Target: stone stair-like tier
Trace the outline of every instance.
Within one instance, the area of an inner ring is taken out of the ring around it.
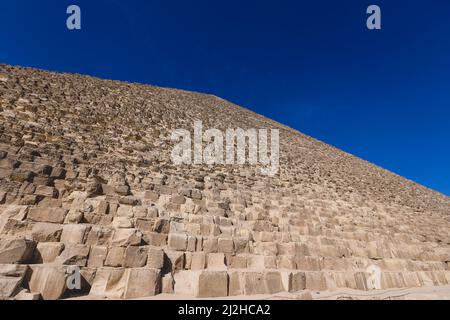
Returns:
[[[138,298],[165,293],[199,297],[218,297],[293,292],[334,290],[338,288],[369,290],[367,268],[374,264],[382,270],[381,285],[383,289],[428,286],[450,285],[450,201],[446,197],[253,113],[215,97],[175,90],[109,81],[75,75],[64,75],[24,68],[0,66],[0,298],[37,299],[55,299],[83,295],[112,298]],[[280,174],[272,178],[258,175],[257,169],[249,166],[174,166],[170,161],[170,131],[178,128],[189,128],[196,118],[214,128],[280,128]],[[69,266],[80,266],[82,282],[81,290],[68,290],[67,282]]]

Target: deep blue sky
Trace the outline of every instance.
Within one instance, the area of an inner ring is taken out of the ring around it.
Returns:
[[[75,72],[107,78],[139,82],[215,94],[258,112],[420,183],[450,195],[450,1],[446,0],[375,0],[317,0],[313,1],[215,0],[170,1],[104,0],[28,0],[3,1],[0,5],[0,62],[59,71]],[[68,31],[65,26],[67,16],[65,12],[68,4],[78,4],[82,11],[82,31]],[[366,7],[375,3],[382,8],[382,31],[369,31],[366,27]]]

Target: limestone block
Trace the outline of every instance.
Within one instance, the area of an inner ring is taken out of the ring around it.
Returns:
[[[243,269],[247,268],[247,256],[245,255],[235,255],[237,256],[232,256],[230,260],[230,268],[237,269]]]
[[[63,243],[53,242],[42,242],[38,243],[34,252],[33,263],[39,263],[37,264],[46,263],[53,263],[59,255],[60,255],[64,248],[64,244]]]
[[[191,264],[190,268],[193,270],[201,270],[205,269],[206,263],[206,254],[203,252],[195,252],[193,253],[192,254],[191,260]]]
[[[171,273],[167,273],[162,279],[162,288],[161,293],[169,294],[173,294],[174,292],[174,283],[175,285],[174,279]]]
[[[266,294],[266,286],[264,282],[264,273],[262,272],[243,272],[242,277],[242,286],[244,295]]]
[[[132,219],[127,217],[121,216],[119,216],[114,218],[112,223],[112,227],[119,229],[125,229],[134,228],[134,224]]]
[[[196,251],[197,239],[197,237],[193,236],[188,236],[187,242],[187,246],[186,250],[190,252],[192,252]]]
[[[171,249],[179,251],[186,251],[187,247],[187,235],[183,233],[169,233],[168,238],[168,244]]]
[[[209,253],[207,256],[207,267],[208,269],[217,270],[226,270],[227,268],[225,261],[225,255],[222,253]]]
[[[218,239],[216,238],[206,238],[208,239],[203,239],[203,251],[206,253],[214,253],[218,252]]]
[[[174,195],[176,196],[172,196],[170,200],[171,203],[176,205],[180,205],[186,203],[186,200],[184,196],[180,195]]]
[[[280,272],[276,271],[268,271],[264,273],[264,278],[265,292],[268,294],[272,294],[284,291],[284,289],[282,283],[281,276]]]
[[[121,246],[125,247],[130,246],[137,246],[141,244],[142,238],[142,233],[135,229],[119,229],[115,230],[111,244],[114,246]]]
[[[280,269],[288,269],[293,270],[297,267],[294,256],[282,255],[284,256],[278,256],[277,261],[277,267]]]
[[[170,230],[170,221],[166,219],[162,218],[158,218],[155,222],[153,230],[154,231],[158,233],[168,234]]]
[[[35,265],[31,267],[32,273],[29,283],[29,287],[31,292],[36,293],[40,293],[44,300],[56,300],[61,298],[66,290],[66,271],[64,267],[44,266]]]
[[[91,247],[91,248],[88,261],[88,267],[93,268],[99,268],[103,267],[108,254],[108,250],[107,246],[103,246],[95,245]]]
[[[132,196],[124,196],[119,199],[119,203],[122,205],[133,206],[137,206],[141,204],[141,200],[136,197]]]
[[[265,268],[265,257],[261,255],[247,255],[247,266],[249,269],[256,270],[264,270]]]
[[[0,264],[0,299],[4,299],[9,298],[15,295],[19,290],[22,284],[28,270],[28,266],[24,265],[10,264]]]
[[[312,257],[307,256],[303,257],[296,257],[295,260],[297,270],[314,271],[318,271],[322,270],[322,263],[321,259],[317,257]]]
[[[124,264],[125,254],[126,248],[124,247],[118,247],[114,246],[114,247],[109,248],[107,256],[105,262],[105,266],[112,267],[122,267]]]
[[[67,244],[61,254],[56,258],[55,263],[63,265],[74,265],[84,267],[87,265],[87,261],[90,249],[90,247],[86,245]]]
[[[130,246],[126,248],[125,254],[125,258],[124,267],[129,268],[138,268],[143,267],[147,264],[147,259],[148,247],[147,247]]]
[[[228,276],[227,272],[223,271],[224,272],[218,271],[201,271],[199,278],[197,297],[224,297],[228,296]]]
[[[233,253],[234,251],[234,243],[232,238],[225,238],[219,237],[218,240],[218,252],[227,253]]]
[[[184,252],[177,251],[165,250],[164,268],[165,270],[169,270],[173,272],[177,272],[184,269],[185,267],[185,256]]]
[[[193,295],[199,298],[222,297],[228,296],[228,275],[226,271],[207,271],[183,271],[174,275],[175,283],[175,294],[182,294]]]
[[[323,291],[327,290],[327,285],[326,280],[322,272],[307,272],[305,273],[306,277],[306,286],[305,284],[306,289],[311,290],[319,291]]]
[[[6,239],[0,240],[0,264],[14,264],[27,263],[31,261],[33,257],[33,255],[36,245],[34,241],[21,238],[19,239]]]
[[[124,294],[120,297],[126,299],[131,299],[143,297],[153,296],[159,294],[161,291],[161,276],[159,270],[147,268],[134,268],[126,270],[126,280]]]
[[[76,224],[72,224],[70,225],[64,225],[61,237],[60,242],[67,244],[83,244],[85,241],[88,234],[90,230],[90,226]]]
[[[152,232],[154,225],[155,221],[154,219],[146,218],[137,218],[135,224],[136,229],[137,229],[143,232]]]
[[[37,222],[59,223],[60,224],[64,222],[66,215],[68,211],[67,209],[47,207],[39,207],[37,208],[33,208],[29,210],[27,218],[30,220]]]
[[[59,242],[60,240],[63,229],[63,227],[64,226],[50,223],[37,223],[35,224],[34,224],[31,232],[32,238],[34,241],[39,242]]]
[[[103,226],[94,225],[90,230],[87,236],[85,243],[89,245],[105,245],[109,244],[113,236],[113,229]]]
[[[147,267],[155,269],[162,269],[164,265],[164,256],[165,258],[164,251],[160,248],[154,247],[150,247],[149,246],[148,251]]]
[[[168,238],[167,234],[162,234],[154,232],[144,232],[143,235],[143,240],[149,245],[158,247],[162,247],[166,245],[167,243],[167,238]]]
[[[120,205],[117,210],[117,216],[120,217],[133,218],[134,216],[133,208],[132,206],[124,205]]]
[[[228,273],[229,277],[229,290],[228,295],[231,296],[238,296],[243,294],[243,290],[242,285],[243,282],[242,277],[242,273],[237,271],[232,271]]]
[[[159,270],[147,268],[134,268],[130,269],[116,268],[99,268],[96,274],[89,294],[95,297],[104,297],[114,299],[132,299],[153,296],[160,293],[161,289],[161,278]]]
[[[16,296],[15,294],[14,300],[23,301],[32,301],[41,300],[41,294],[39,293],[31,293],[27,291],[29,290],[22,289]]]

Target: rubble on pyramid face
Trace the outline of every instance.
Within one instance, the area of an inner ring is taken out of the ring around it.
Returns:
[[[53,73],[26,68],[0,65],[0,298],[57,299],[75,295],[88,295],[107,298],[130,299],[166,293],[185,294],[198,297],[218,297],[334,289],[343,287],[369,291],[367,267],[380,267],[380,287],[385,288],[450,285],[450,202],[448,198],[254,113],[213,96],[171,89],[103,80],[85,76]],[[260,175],[255,165],[173,165],[170,154],[174,144],[170,137],[172,131],[181,128],[189,130],[197,119],[207,128],[274,128],[280,130],[280,172],[274,177]],[[82,286],[73,291],[68,285],[70,277],[69,267],[79,267]]]

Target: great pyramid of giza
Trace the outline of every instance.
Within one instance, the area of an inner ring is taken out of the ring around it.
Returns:
[[[248,110],[214,96],[172,89],[113,81],[72,74],[62,74],[0,64],[0,299],[56,299],[85,296],[96,298],[129,299],[161,295],[180,295],[203,298],[235,296],[272,295],[288,293],[297,298],[308,297],[308,292],[329,291],[345,288],[367,292],[373,289],[407,288],[450,285],[450,199],[445,196]],[[225,130],[229,128],[263,128],[279,130],[279,171],[273,176],[261,175],[256,165],[175,165],[171,159],[171,133],[178,129],[192,130],[194,121],[201,121],[204,127]],[[70,287],[68,280],[76,271],[75,265],[81,273],[81,286]],[[381,279],[371,287],[371,269],[379,270]]]

